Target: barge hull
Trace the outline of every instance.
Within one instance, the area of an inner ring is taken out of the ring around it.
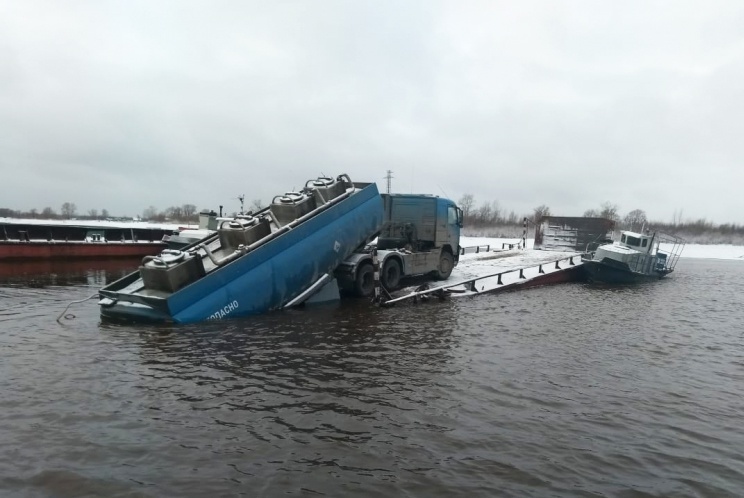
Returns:
[[[135,243],[127,242],[59,242],[37,241],[22,242],[0,241],[0,261],[46,259],[109,258],[134,258],[157,254],[168,246],[164,242],[139,242]]]
[[[582,264],[580,264],[542,275],[537,276],[523,282],[518,282],[495,290],[496,292],[504,290],[509,290],[517,288],[522,289],[557,284],[584,281],[584,275],[581,268]]]

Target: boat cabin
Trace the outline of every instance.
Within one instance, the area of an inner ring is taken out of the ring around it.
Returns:
[[[645,279],[658,279],[673,271],[685,244],[684,240],[678,237],[658,232],[649,233],[646,229],[640,233],[622,230],[620,240],[608,245],[602,245],[588,257],[583,259],[585,270],[590,280],[602,281],[611,283],[622,282],[633,282]]]
[[[628,231],[622,231],[619,245],[641,252],[651,254],[656,254],[656,248],[654,248],[654,235],[637,233]]]

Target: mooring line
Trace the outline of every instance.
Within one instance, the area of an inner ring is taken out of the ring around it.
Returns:
[[[58,317],[56,321],[60,323],[61,323],[61,319],[65,314],[71,305],[74,304],[81,303],[99,296],[99,295],[100,294],[96,293],[87,298],[70,302]],[[75,315],[70,314],[64,317],[70,319],[75,318]]]

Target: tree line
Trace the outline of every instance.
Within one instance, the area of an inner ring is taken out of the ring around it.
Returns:
[[[127,216],[112,216],[107,209],[91,209],[84,213],[78,213],[76,203],[64,202],[58,212],[50,207],[46,207],[41,210],[34,208],[27,211],[15,210],[8,208],[0,208],[0,217],[63,220],[67,219],[96,220],[131,220],[135,218]],[[144,209],[140,218],[147,221],[163,222],[167,221],[180,222],[198,222],[198,214],[195,204],[185,204],[181,206],[173,206],[161,211],[153,206]]]
[[[596,217],[608,219],[616,222],[616,228],[641,231],[644,227],[667,232],[691,235],[714,234],[737,236],[744,236],[744,225],[739,225],[732,223],[717,225],[710,221],[703,218],[695,220],[689,219],[683,221],[682,210],[675,211],[671,222],[649,220],[644,210],[640,209],[634,209],[621,216],[618,206],[608,201],[603,203],[597,208],[591,208],[584,211],[582,217]],[[536,207],[529,213],[518,215],[512,210],[508,211],[500,207],[498,201],[485,201],[476,207],[475,199],[472,194],[465,194],[460,198],[458,205],[463,211],[464,223],[466,227],[483,228],[498,226],[522,226],[525,218],[532,224],[538,223],[543,216],[552,216],[549,206],[543,204]]]
[[[159,222],[173,221],[184,222],[198,222],[198,214],[196,206],[192,204],[185,204],[181,206],[172,206],[162,211],[160,211],[152,205],[143,210],[141,217],[143,220]]]
[[[47,219],[70,219],[74,218],[87,219],[107,219],[111,217],[107,209],[102,209],[100,212],[96,209],[90,209],[86,214],[78,214],[76,203],[64,202],[60,208],[59,213],[50,207],[46,207],[41,210],[34,208],[27,211],[15,210],[8,208],[0,208],[0,217],[18,218]]]
[[[595,208],[584,210],[583,217],[599,217],[613,220],[619,229],[641,230],[644,226],[671,233],[676,233],[694,237],[706,234],[720,235],[719,240],[729,240],[733,237],[744,237],[744,225],[729,223],[718,225],[704,218],[683,220],[683,210],[675,210],[671,222],[649,220],[644,210],[636,208],[621,216],[618,206],[608,201]],[[503,209],[497,201],[485,201],[476,207],[475,198],[472,194],[464,194],[457,203],[463,211],[465,227],[486,228],[498,226],[522,226],[525,218],[534,226],[543,216],[552,216],[549,206],[542,204],[534,208],[529,214],[518,214],[514,211]],[[49,206],[39,210],[34,208],[27,211],[14,210],[9,208],[0,208],[0,217],[17,218],[107,220],[132,220],[127,216],[112,216],[107,209],[90,209],[86,213],[78,214],[76,203],[66,202],[60,206],[59,213]],[[180,206],[172,206],[160,211],[152,205],[142,210],[141,219],[146,221],[192,223],[198,222],[198,212],[194,204],[185,204]],[[255,211],[263,207],[262,201],[257,199],[252,201],[250,208]]]

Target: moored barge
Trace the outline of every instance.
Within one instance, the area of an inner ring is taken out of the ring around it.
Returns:
[[[110,258],[124,258],[139,257],[156,254],[166,247],[163,237],[172,232],[172,226],[137,222],[96,221],[78,220],[37,220],[2,218],[0,222],[0,262],[41,259]]]

